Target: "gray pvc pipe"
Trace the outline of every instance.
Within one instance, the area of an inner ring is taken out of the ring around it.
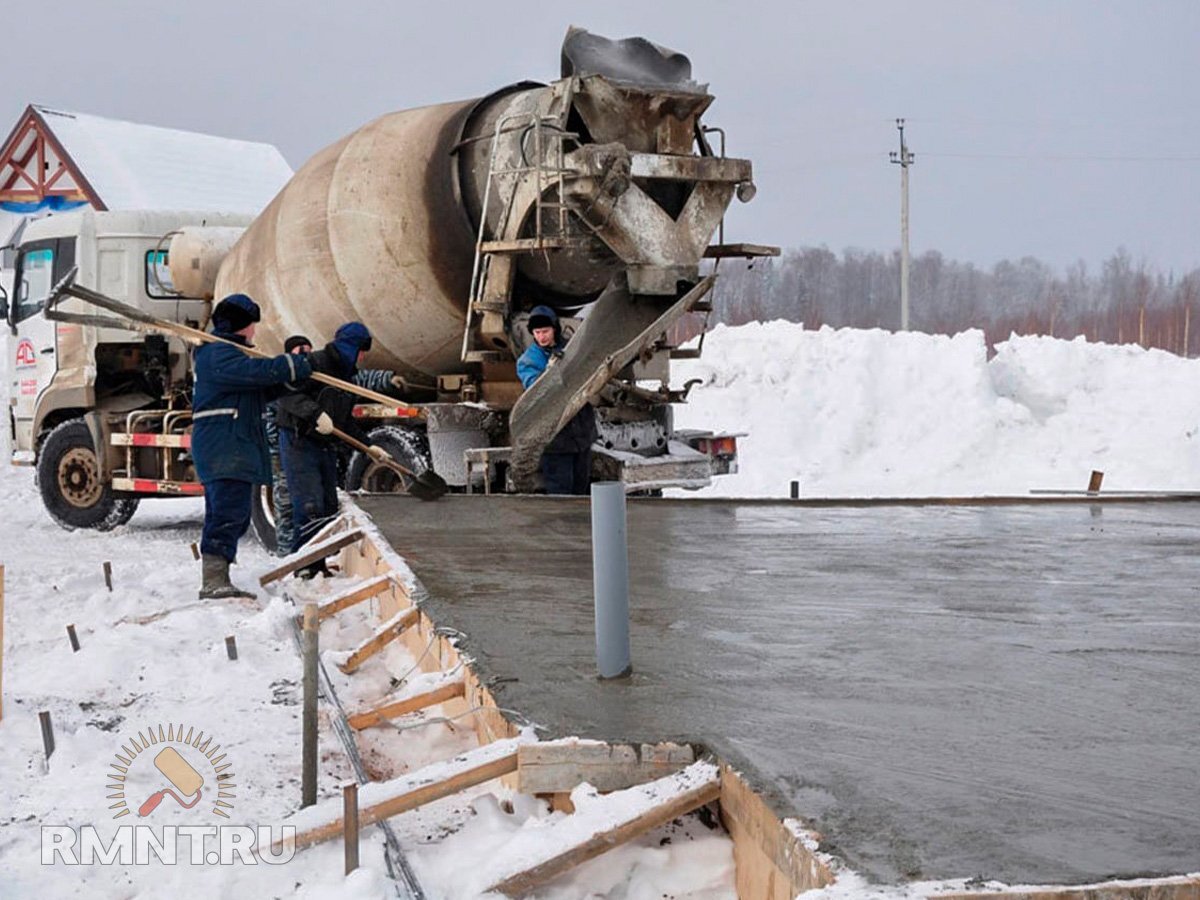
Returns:
[[[628,675],[632,672],[629,630],[629,587],[625,489],[620,482],[598,482],[591,485],[591,502],[596,649],[597,664],[601,678],[616,678]]]

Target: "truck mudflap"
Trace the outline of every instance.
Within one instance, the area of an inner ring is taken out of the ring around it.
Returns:
[[[592,468],[593,476],[600,480],[622,482],[627,492],[668,488],[700,489],[711,485],[714,474],[712,458],[680,441],[670,440],[667,453],[649,457],[629,452],[593,447]]]
[[[715,283],[715,276],[707,276],[675,301],[629,293],[624,274],[616,277],[592,307],[587,317],[567,346],[562,360],[551,366],[515,404],[510,417],[510,431],[512,438],[511,481],[518,492],[532,492],[536,485],[536,476],[542,452],[558,432],[624,368],[664,335],[670,327],[704,298]]]

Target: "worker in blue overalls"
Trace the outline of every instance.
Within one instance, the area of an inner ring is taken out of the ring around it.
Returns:
[[[364,444],[370,441],[351,417],[355,399],[347,392],[307,379],[277,401],[276,420],[279,434],[280,456],[292,502],[293,530],[291,551],[296,550],[313,536],[325,521],[337,514],[338,459],[334,429],[346,432]],[[365,325],[351,321],[338,329],[332,342],[308,357],[313,370],[346,381],[354,381],[359,361],[372,345],[372,338]],[[298,570],[297,575],[306,578],[329,573],[322,560]],[[382,462],[390,458],[382,448],[372,445],[367,452],[373,461]]]
[[[251,593],[239,589],[230,582],[229,567],[236,559],[238,542],[250,525],[252,493],[256,486],[271,484],[271,466],[262,416],[267,402],[285,384],[306,378],[312,371],[306,356],[284,354],[271,359],[252,358],[231,344],[250,347],[261,314],[258,305],[245,294],[233,294],[223,299],[212,312],[213,335],[231,343],[209,343],[196,350],[194,361],[192,456],[198,477],[205,489],[205,516],[201,540],[202,574],[199,598],[254,597]]]

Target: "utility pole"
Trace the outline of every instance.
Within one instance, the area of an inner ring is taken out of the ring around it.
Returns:
[[[890,153],[890,161],[901,166],[901,322],[900,327],[903,332],[909,330],[909,182],[908,168],[915,162],[915,156],[908,149],[904,137],[905,118],[896,118],[896,124],[900,139],[900,149],[898,153],[894,151]]]

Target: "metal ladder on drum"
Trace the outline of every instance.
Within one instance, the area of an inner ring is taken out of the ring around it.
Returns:
[[[492,137],[488,172],[481,209],[461,353],[462,362],[499,362],[511,355],[505,351],[472,346],[472,335],[487,314],[504,315],[508,312],[508,298],[515,270],[515,256],[524,253],[546,252],[571,246],[575,243],[566,235],[571,206],[563,200],[565,176],[573,173],[565,167],[565,142],[579,139],[577,134],[566,131],[564,125],[574,96],[576,80],[572,78],[553,98],[546,113],[528,112],[503,117],[498,120]],[[534,182],[534,237],[504,239],[519,193],[531,176]],[[532,139],[533,161],[522,166],[497,168],[500,135],[522,129],[520,141],[523,162],[527,142]],[[503,190],[502,179],[511,179],[511,185],[494,238],[487,235],[487,214],[493,191]],[[557,234],[548,237],[545,230],[547,212],[554,214],[557,221]],[[545,162],[547,141],[553,141],[550,166]],[[546,193],[553,188],[557,200],[546,200]]]

